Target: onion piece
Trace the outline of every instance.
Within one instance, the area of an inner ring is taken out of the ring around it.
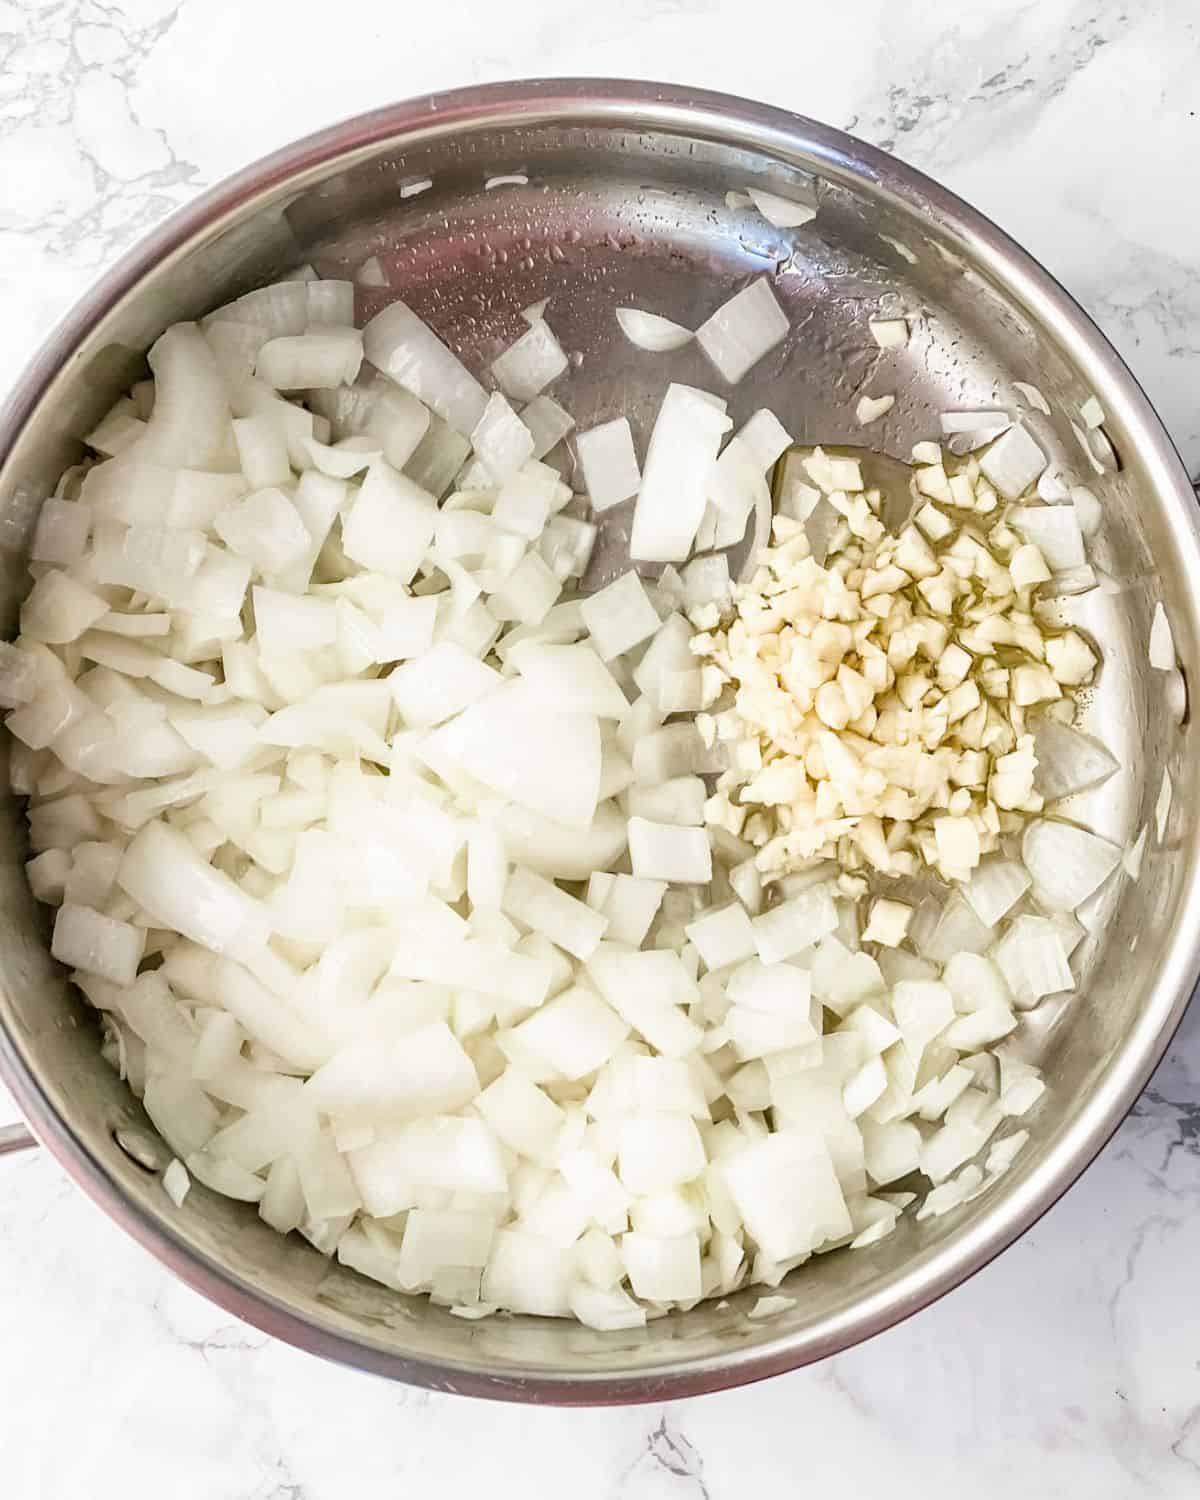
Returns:
[[[207,864],[183,835],[158,821],[147,823],[125,852],[117,877],[120,887],[156,919],[156,925],[179,932],[212,951],[249,959],[259,952],[270,934],[270,920],[264,907],[238,887],[227,875]]]
[[[632,497],[637,493],[641,479],[628,418],[620,417],[577,435],[576,443],[587,492],[594,511],[601,512]]]
[[[1172,800],[1173,789],[1169,771],[1164,770],[1155,807],[1155,829],[1157,841],[1161,845],[1164,841]]]
[[[1037,386],[1027,382],[1014,381],[1013,385],[1033,408],[1046,415],[1051,415],[1051,408],[1045,397]]]
[[[880,233],[879,238],[894,248],[908,264],[914,264],[918,263],[918,256],[905,242],[886,234]]]
[[[224,471],[236,468],[230,408],[225,383],[209,344],[194,323],[177,323],[163,333],[146,356],[155,377],[155,405],[136,448],[139,461],[180,467]],[[305,294],[300,286],[301,302]]]
[[[622,689],[590,644],[547,644],[531,641],[513,648],[509,659],[536,697],[546,705],[566,712],[591,714],[601,718],[621,719],[628,713],[629,704]]]
[[[1046,713],[1033,720],[1031,726],[1037,763],[1034,782],[1047,801],[1055,801],[1102,784],[1119,769],[1118,763],[1105,747],[1090,737],[1060,722]]]
[[[707,395],[684,385],[671,384],[664,398],[649,441],[630,539],[630,557],[639,561],[682,561],[688,556],[705,508],[707,491],[722,435],[732,426],[722,402],[718,408]]]
[[[505,911],[532,930],[540,932],[579,961],[585,962],[592,956],[604,935],[608,925],[607,919],[541,876],[527,870],[515,869],[505,887],[502,904]]]
[[[363,566],[385,573],[404,584],[411,580],[433,536],[437,508],[432,497],[381,459],[370,465],[366,477],[343,519],[342,536],[345,553]]]
[[[1044,995],[1059,993],[1074,988],[1074,980],[1060,934],[1053,922],[1041,917],[1021,916],[1014,920],[992,955],[1020,1009],[1032,1008]]]
[[[494,483],[501,484],[510,479],[532,458],[533,436],[513,410],[504,395],[494,392],[488,399],[483,412],[471,433],[471,442],[479,460]]]
[[[589,715],[556,712],[545,707],[526,684],[513,683],[477,702],[436,733],[439,750],[475,778],[515,802],[559,824],[578,829],[589,829],[596,809],[600,770],[600,743],[597,721]]]
[[[383,455],[381,449],[370,436],[349,437],[334,445],[321,444],[314,439],[307,440],[305,445],[317,470],[327,476],[342,479],[350,478],[366,469]]]
[[[65,902],[59,908],[55,921],[51,947],[51,955],[69,968],[83,970],[122,987],[133,984],[145,948],[146,934],[144,930],[85,906]]]
[[[1131,879],[1135,881],[1140,878],[1142,864],[1147,843],[1149,829],[1148,825],[1144,825],[1133,843],[1122,855],[1122,865],[1125,872]]]
[[[599,803],[591,826],[582,832],[545,818],[533,811],[513,804],[496,813],[496,823],[512,860],[547,876],[567,880],[586,880],[595,869],[609,866],[621,857],[627,845],[627,821],[612,801]]]
[[[1038,477],[1036,488],[1037,496],[1048,504],[1057,504],[1069,498],[1070,489],[1057,469],[1049,467]]]
[[[1001,859],[985,859],[964,887],[963,892],[979,919],[987,926],[994,927],[1003,919],[1029,888],[1031,881],[1029,874],[1013,861]]]
[[[669,352],[680,348],[691,342],[695,335],[692,331],[660,315],[634,308],[617,308],[616,319],[625,337],[638,347],[651,352]]]
[[[474,1065],[444,1021],[399,1033],[385,1042],[378,1039],[342,1046],[305,1083],[305,1095],[314,1107],[340,1120],[397,1122],[459,1110],[479,1093],[479,1082]]]
[[[765,475],[791,445],[791,437],[771,411],[763,408],[753,414],[722,451],[710,476],[707,491],[708,497],[737,529],[736,541],[744,530],[746,519],[767,487]]]
[[[705,884],[712,878],[711,851],[707,835],[703,829],[679,827],[655,822],[636,816],[629,819],[628,836],[633,877],[642,880]]]
[[[764,1253],[779,1262],[808,1253],[826,1240],[850,1234],[852,1226],[827,1147],[820,1136],[785,1128],[721,1160],[719,1173],[744,1224]]]
[[[696,331],[696,339],[705,354],[725,380],[736,384],[766,354],[786,338],[790,325],[772,290],[768,279],[762,276],[738,292],[713,313]]]
[[[1148,657],[1150,664],[1155,670],[1170,671],[1175,668],[1177,659],[1172,630],[1167,615],[1161,602],[1156,602],[1154,609],[1149,636]]]
[[[984,476],[1005,499],[1016,499],[1035,481],[1047,466],[1047,458],[1041,448],[1022,423],[1017,423],[997,438],[980,461],[980,470]]]
[[[488,398],[480,384],[435,333],[405,304],[405,303],[397,301],[371,319],[363,329],[363,349],[368,361],[431,408],[455,431],[468,436],[483,416]]]
[[[535,439],[530,458],[541,459],[572,430],[575,424],[573,418],[559,405],[547,396],[540,395],[521,409],[520,418]]]
[[[879,397],[861,396],[856,404],[855,411],[856,420],[860,426],[869,425],[886,415],[895,404],[895,396],[890,393]]]
[[[1022,838],[1022,858],[1033,879],[1038,902],[1049,911],[1073,912],[1104,882],[1120,860],[1121,850],[1103,838],[1075,825],[1055,820],[1043,819],[1029,823]]]
[[[177,1158],[172,1158],[163,1173],[162,1178],[163,1189],[177,1209],[181,1207],[190,1189],[190,1178],[184,1164]]]
[[[1084,486],[1072,486],[1069,491],[1069,497],[1075,510],[1080,529],[1084,536],[1094,535],[1099,529],[1103,520],[1103,508],[1100,501],[1092,491]]]
[[[492,372],[502,391],[512,399],[521,402],[529,402],[568,369],[569,361],[555,335],[543,319],[539,318],[501,355],[491,365]]]
[[[68,567],[83,558],[92,522],[91,512],[87,506],[51,496],[44,501],[39,512],[30,549],[30,560]]]
[[[1025,506],[1014,507],[1011,517],[1011,525],[1038,548],[1048,565],[1056,571],[1083,567],[1087,562],[1078,516],[1073,506]]]
[[[903,318],[871,318],[867,324],[877,346],[883,350],[907,346],[909,338],[909,329],[907,320]]]
[[[961,892],[956,890],[947,899],[931,936],[922,946],[922,956],[937,964],[947,964],[957,953],[983,953],[995,939],[995,929],[982,921]]]
[[[386,679],[393,699],[405,723],[414,728],[425,729],[438,725],[500,687],[503,681],[499,673],[453,642],[438,642],[418,659],[394,669]]]
[[[800,227],[814,219],[818,211],[816,206],[806,202],[793,200],[753,186],[748,186],[746,192],[750,200],[766,220],[777,228]]]
[[[291,390],[334,387],[343,384],[352,384],[357,377],[363,356],[362,334],[351,328],[339,329],[270,340],[260,348],[255,367],[255,374],[276,389]]]

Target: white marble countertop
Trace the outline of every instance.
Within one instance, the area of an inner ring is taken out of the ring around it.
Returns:
[[[340,1500],[358,1493],[455,1500],[474,1491],[593,1500],[732,1500],[754,1495],[949,1496],[1183,1500],[1200,1494],[1200,1342],[1194,1285],[1200,1254],[1200,1013],[1195,1010],[1131,1119],[1077,1188],[1011,1251],[937,1306],[863,1348],[765,1385],[668,1407],[569,1412],[511,1408],[411,1391],[321,1364],[238,1324],[185,1290],[87,1204],[46,1157],[0,1160],[0,1494],[16,1500]],[[1196,205],[1200,120],[1200,15],[1178,0],[983,0],[953,8],[926,0],[809,0],[754,10],[728,0],[560,0],[554,5],[447,0],[431,8],[358,0],[321,8],[291,0],[0,0],[0,386],[17,372],[51,324],[106,264],[161,215],[256,156],[339,117],[427,90],[530,73],[660,77],[763,98],[851,129],[931,172],[1009,229],[1051,268],[1095,315],[1149,390],[1194,472],[1200,469],[1200,217]]]

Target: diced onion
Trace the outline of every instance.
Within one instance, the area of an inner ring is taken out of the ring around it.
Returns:
[[[630,542],[630,556],[635,560],[660,561],[683,560],[688,556],[703,514],[710,475],[715,464],[721,438],[731,425],[730,419],[702,393],[674,383],[667,390],[649,441],[634,518]]]
[[[1047,819],[1030,823],[1022,840],[1022,858],[1034,881],[1040,902],[1052,911],[1073,911],[1085,901],[1109,875],[1119,862],[1121,850],[1089,831],[1068,823]]]
[[[893,408],[895,401],[895,395],[887,394],[882,396],[873,398],[865,395],[859,398],[855,408],[856,419],[859,425],[868,425],[878,420]]]
[[[779,228],[800,227],[816,217],[817,208],[809,203],[794,200],[750,185],[745,191],[750,200],[768,222]]]
[[[602,511],[636,495],[641,481],[628,418],[621,417],[579,434],[575,439],[588,495],[594,511]]]
[[[990,446],[980,462],[980,469],[986,479],[1007,499],[1016,499],[1034,482],[1045,468],[1047,462],[1045,454],[1023,424],[1018,423],[1007,430]]]
[[[1157,670],[1168,671],[1173,670],[1177,662],[1173,636],[1168,618],[1161,602],[1156,602],[1151,623],[1148,652],[1148,658],[1151,666]]]
[[[572,365],[535,302],[487,392],[441,338],[401,302],[354,330],[355,284],[304,268],[158,340],[143,380],[91,430],[92,458],[64,475],[33,529],[33,582],[0,665],[14,791],[29,798],[30,890],[54,909],[51,952],[103,1017],[103,1046],[173,1154],[162,1187],[179,1208],[194,1178],[355,1272],[474,1320],[501,1311],[575,1319],[617,1337],[673,1306],[780,1281],[811,1253],[878,1244],[906,1213],[947,1213],[1008,1167],[1026,1132],[991,1141],[997,1125],[1034,1107],[1045,1083],[1022,1057],[1021,1012],[1074,987],[1070,959],[1088,934],[1073,913],[1122,865],[1136,879],[1148,835],[1123,851],[1042,809],[1111,775],[1113,757],[1067,723],[1098,656],[1053,600],[1096,581],[1083,551],[1100,503],[1049,482],[1038,445],[998,411],[947,413],[948,447],[916,445],[917,521],[889,536],[869,465],[836,450],[798,449],[772,409],[754,410],[730,442],[725,399],[687,385],[667,388],[639,471],[630,421],[620,410],[564,445],[574,418],[543,391]],[[769,280],[758,278],[719,308],[695,336],[721,376],[737,382],[789,332]],[[630,570],[585,593],[576,581],[609,565],[610,508],[634,497]],[[693,337],[659,316],[623,307],[617,323],[632,343],[663,352]],[[778,229],[809,222],[813,206],[755,187],[745,200]],[[907,319],[881,314],[871,328],[883,349],[908,341]],[[358,267],[357,286],[382,288],[388,274],[375,255]],[[1152,629],[1152,658],[1175,660],[1164,617]],[[760,1296],[750,1317],[786,1312],[796,1297]],[[1173,783],[1163,778],[1154,825],[1166,837]],[[748,542],[744,585],[731,580],[728,548]],[[892,407],[888,396],[858,401],[864,423]],[[879,1190],[919,1171],[926,1193]],[[783,459],[782,502],[773,517],[770,472]],[[948,461],[995,438],[978,463]],[[401,198],[431,184],[402,178]]]
[[[492,371],[500,388],[512,399],[522,402],[530,401],[568,369],[568,359],[557,339],[543,318],[532,321],[527,331],[507,350],[492,363]]]
[[[1032,724],[1037,765],[1036,776],[1038,788],[1048,800],[1054,801],[1102,784],[1119,769],[1115,758],[1098,742],[1047,715],[1041,715]]]
[[[1051,411],[1049,403],[1038,387],[1028,382],[1014,381],[1014,386],[1032,407],[1045,415],[1049,415]]]
[[[767,278],[759,278],[737,293],[719,308],[696,331],[696,339],[703,351],[726,381],[736,384],[767,353],[786,338],[789,328],[787,316],[779,305]]]
[[[375,316],[363,329],[363,350],[368,361],[429,406],[456,431],[468,436],[482,417],[488,399],[482,387],[434,332],[402,302],[397,301]]]
[[[668,352],[681,348],[692,341],[695,336],[693,332],[660,315],[633,308],[617,308],[616,317],[622,332],[637,347],[653,352]]]

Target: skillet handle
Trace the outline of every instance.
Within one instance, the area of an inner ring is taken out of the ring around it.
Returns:
[[[30,1149],[36,1147],[38,1143],[34,1137],[22,1123],[16,1123],[6,1126],[0,1126],[0,1156]]]

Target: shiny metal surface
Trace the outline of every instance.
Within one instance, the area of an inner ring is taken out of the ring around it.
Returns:
[[[821,1256],[788,1278],[795,1306],[768,1321],[750,1321],[754,1291],[614,1335],[522,1317],[463,1323],[420,1299],[404,1299],[328,1262],[295,1236],[281,1240],[246,1207],[194,1188],[178,1212],[151,1170],[163,1153],[131,1095],[98,1056],[96,1029],[46,956],[46,926],[24,883],[21,809],[7,804],[0,862],[0,1071],[41,1140],[103,1209],[191,1285],[264,1330],[327,1357],[428,1387],[513,1399],[583,1404],[678,1397],[758,1378],[828,1355],[893,1324],[948,1290],[1005,1247],[1061,1194],[1117,1126],[1167,1044],[1196,978],[1200,801],[1189,795],[1198,729],[1169,711],[1167,675],[1149,672],[1144,651],[1154,601],[1164,599],[1186,671],[1200,643],[1200,541],[1193,493],[1173,448],[1137,385],[1090,321],[1053,281],[1000,231],[928,179],[840,132],[754,103],[677,88],[591,81],[546,81],[479,88],[413,101],[336,127],[261,162],[165,223],[109,275],[50,338],[0,418],[0,606],[9,625],[23,584],[23,548],[31,518],[93,419],[141,368],[141,353],[161,329],[309,259],[326,275],[352,275],[374,254],[390,278],[387,290],[363,289],[360,315],[401,294],[479,369],[520,330],[519,309],[542,297],[574,366],[555,393],[584,425],[625,410],[641,437],[667,380],[714,383],[697,350],[642,356],[619,339],[611,309],[638,304],[694,326],[750,274],[769,273],[793,324],[789,338],[728,395],[735,420],[769,403],[800,441],[863,442],[852,411],[859,391],[899,396],[870,439],[901,459],[947,407],[1019,406],[1014,379],[1038,384],[1057,415],[1030,418],[1036,436],[1100,494],[1107,518],[1093,552],[1116,584],[1072,605],[1105,649],[1105,667],[1087,719],[1125,768],[1074,814],[1122,840],[1150,820],[1164,770],[1178,788],[1164,840],[1152,839],[1140,879],[1090,913],[1084,988],[1075,1002],[1030,1013],[1023,1040],[1046,1065],[1051,1089],[1032,1120],[1034,1143],[998,1187],[946,1217],[903,1229],[870,1250]],[[725,202],[726,190],[751,181],[817,193],[821,210],[812,225],[784,232]],[[1102,402],[1121,471],[1093,478],[1067,420],[1093,391]],[[881,357],[867,329],[868,316],[898,308],[914,320],[909,348]],[[606,523],[609,567],[620,557],[627,515],[617,510]],[[405,198],[401,184],[429,176],[430,191]],[[529,180],[486,189],[489,177],[516,172]]]
[[[38,1144],[32,1134],[22,1124],[15,1124],[7,1126],[0,1127],[0,1155],[20,1152],[34,1148]]]

